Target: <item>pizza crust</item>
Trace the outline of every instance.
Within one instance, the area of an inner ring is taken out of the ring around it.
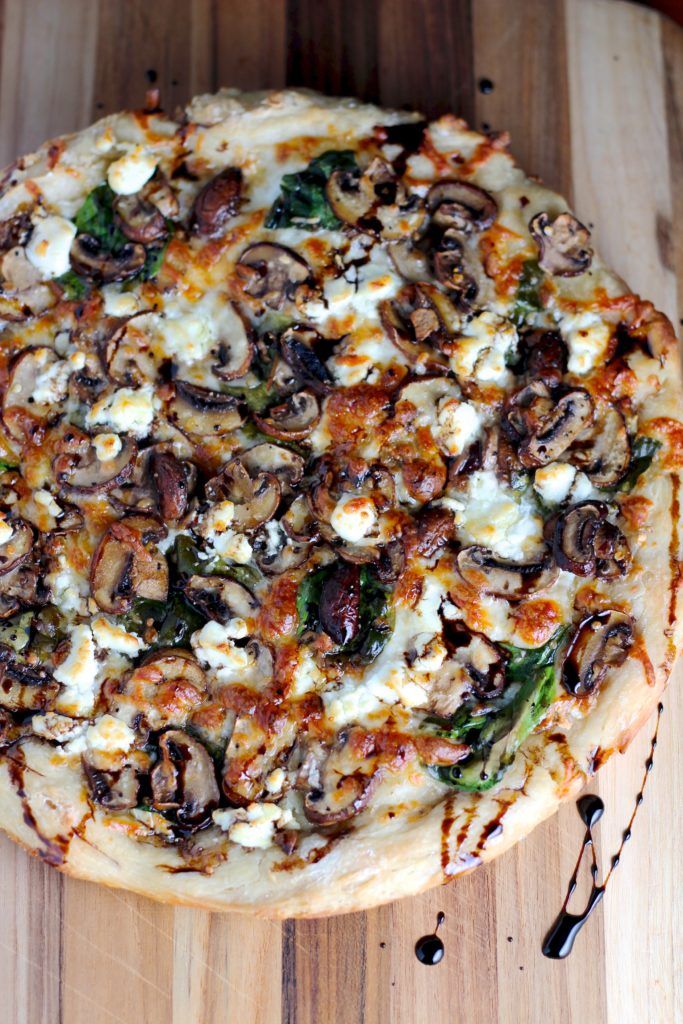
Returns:
[[[656,706],[683,641],[680,591],[681,527],[679,516],[680,477],[675,464],[668,474],[651,479],[637,492],[654,503],[647,539],[638,556],[638,571],[614,587],[613,595],[631,603],[646,653],[609,674],[593,701],[589,715],[573,723],[562,742],[537,734],[528,739],[502,783],[486,794],[450,792],[435,781],[390,821],[381,805],[364,811],[352,832],[309,852],[307,861],[282,871],[280,850],[247,850],[232,844],[227,860],[213,865],[211,873],[192,871],[173,849],[131,838],[122,824],[90,806],[80,781],[46,744],[24,742],[19,759],[9,754],[0,765],[0,824],[11,837],[67,874],[136,892],[162,901],[276,917],[310,917],[360,910],[436,886],[503,853],[582,788],[596,762],[603,763],[616,749],[622,752]],[[209,168],[226,164],[226,148],[238,158],[276,137],[362,135],[378,123],[393,124],[420,117],[301,92],[241,94],[231,89],[195,99],[187,108],[188,120],[196,122],[195,152]],[[0,199],[0,219],[10,217],[25,196],[27,179],[33,179],[49,200],[74,200],[101,179],[104,156],[97,153],[103,137],[126,143],[142,141],[148,123],[138,115],[120,113],[57,142],[81,177],[77,190],[64,168],[51,169],[50,144],[11,166],[1,178],[6,188]],[[642,411],[643,419],[678,418],[683,394],[679,357],[671,325],[653,310],[664,353],[659,390]],[[480,184],[484,187],[509,189],[510,197],[524,190],[533,209],[566,210],[565,200],[515,169],[492,162]],[[610,297],[629,294],[625,284],[596,258],[586,288],[601,286]],[[654,592],[667,594],[666,601],[647,600]],[[165,145],[162,129],[157,145]],[[466,839],[457,845],[462,828]]]

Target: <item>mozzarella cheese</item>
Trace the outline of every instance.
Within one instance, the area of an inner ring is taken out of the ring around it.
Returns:
[[[81,624],[74,627],[70,636],[70,647],[68,657],[54,670],[54,678],[63,685],[64,689],[58,696],[57,701],[58,709],[77,714],[86,714],[91,711],[94,701],[96,679],[98,672],[95,650],[95,643],[92,631],[89,625]]]
[[[116,432],[132,434],[140,438],[147,435],[153,422],[155,413],[155,403],[154,386],[145,385],[139,389],[121,388],[97,401],[86,415],[86,426],[91,427],[103,424],[109,426]]]
[[[105,714],[94,724],[87,729],[85,736],[87,746],[92,750],[114,753],[125,753],[132,747],[135,741],[135,733],[126,723],[109,714]]]
[[[138,145],[109,165],[107,172],[107,181],[114,192],[121,195],[133,194],[139,191],[153,175],[157,164],[156,158],[146,149]]]
[[[64,217],[55,214],[41,219],[35,225],[26,247],[26,254],[28,259],[44,278],[54,278],[65,274],[70,268],[69,250],[77,232],[75,225]]]
[[[338,535],[344,540],[351,543],[355,543],[360,541],[374,530],[377,522],[377,515],[374,503],[369,497],[346,495],[339,500],[330,516],[330,524]]]

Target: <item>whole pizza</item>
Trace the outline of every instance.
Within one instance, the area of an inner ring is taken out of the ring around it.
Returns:
[[[221,90],[170,116],[155,108],[118,114],[19,159],[0,176],[0,825],[28,849],[65,872],[168,900],[276,916],[316,915],[358,909],[431,887],[506,850],[578,790],[614,750],[622,750],[658,702],[681,642],[679,480],[683,459],[679,358],[671,324],[600,261],[588,230],[562,199],[516,166],[503,133],[478,134],[453,115],[428,123],[420,116],[296,91],[250,94]]]

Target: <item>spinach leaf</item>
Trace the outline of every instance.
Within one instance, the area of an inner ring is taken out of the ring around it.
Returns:
[[[282,180],[280,195],[272,207],[266,220],[266,227],[274,229],[293,226],[312,229],[316,228],[333,229],[339,227],[341,223],[333,212],[326,199],[325,186],[333,171],[340,169],[351,170],[357,167],[354,154],[350,151],[338,151],[330,150],[311,161],[305,169],[297,173],[285,175]]]
[[[389,588],[380,583],[371,567],[364,564],[360,570],[360,584],[359,627],[358,634],[345,645],[337,647],[330,653],[334,656],[348,657],[359,663],[366,664],[374,661],[386,644],[393,630],[394,618]],[[310,571],[301,581],[297,591],[296,604],[299,621],[298,637],[306,631],[319,628],[319,607],[323,585],[336,569],[337,562]]]
[[[146,258],[145,263],[140,275],[141,279],[146,281],[152,279],[157,276],[162,267],[173,232],[173,226],[171,222],[167,221],[168,234],[165,240],[159,245],[149,247],[146,252]]]
[[[89,284],[84,278],[77,274],[71,269],[64,274],[57,278],[56,283],[64,290],[64,298],[68,301],[79,301],[85,298],[89,289]]]
[[[222,389],[224,392],[237,398],[244,402],[250,410],[259,414],[263,413],[277,398],[276,394],[266,381],[262,381],[253,386],[227,386]]]
[[[14,470],[19,468],[19,464],[10,462],[6,459],[0,458],[0,473],[3,473],[7,471]]]
[[[630,491],[635,485],[640,476],[648,469],[661,445],[660,441],[654,438],[645,436],[637,436],[632,443],[631,458],[629,468],[625,476],[618,485],[618,491]]]
[[[252,587],[262,579],[260,573],[254,566],[234,564],[218,557],[206,557],[202,555],[197,544],[190,536],[178,536],[170,560],[177,576],[188,577],[192,575],[200,575],[204,576],[219,575],[226,576],[248,587]]]
[[[74,221],[79,234],[88,234],[95,238],[105,251],[115,253],[130,242],[114,222],[113,202],[116,195],[107,183],[93,188],[76,214]]]
[[[522,327],[529,315],[542,309],[539,291],[544,275],[537,260],[526,260],[523,265],[522,272],[520,276],[510,318],[517,327]]]
[[[147,650],[153,651],[166,647],[178,647],[190,649],[190,636],[208,621],[191,605],[186,601],[181,593],[177,592],[170,597],[170,603],[143,599],[136,600],[130,612],[122,617],[123,624],[127,630],[142,636],[146,633],[150,621],[157,633],[156,638]]]
[[[458,789],[472,792],[488,790],[501,780],[520,746],[536,727],[556,695],[555,661],[557,652],[567,633],[567,627],[560,627],[542,648],[528,650],[501,643],[508,654],[506,669],[507,683],[502,695],[482,703],[467,702],[448,721],[431,719],[427,724],[455,741],[468,743],[473,749],[466,761],[457,765],[432,769],[434,774],[442,781]]]
[[[21,613],[1,622],[0,625],[0,643],[9,646],[15,653],[19,653],[29,646],[30,638],[30,634],[33,617],[33,612],[30,611]]]

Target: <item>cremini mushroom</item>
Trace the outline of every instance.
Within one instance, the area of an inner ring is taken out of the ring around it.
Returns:
[[[114,221],[121,231],[130,241],[147,245],[163,241],[167,234],[167,230],[165,218],[153,204],[142,197],[140,193],[116,196],[113,204]]]
[[[432,261],[434,276],[447,290],[456,307],[462,311],[468,311],[478,293],[478,283],[468,267],[463,244],[455,229],[448,229],[441,237],[439,243],[432,252]]]
[[[24,520],[18,517],[12,517],[5,520],[6,525],[12,530],[11,535],[0,546],[0,576],[7,574],[28,560],[32,555],[35,544],[34,532],[30,525]]]
[[[612,406],[599,416],[588,441],[580,441],[574,446],[570,456],[572,463],[583,469],[595,487],[606,489],[615,487],[627,473],[631,459],[631,445],[624,417],[618,409]]]
[[[248,371],[253,359],[255,349],[252,328],[243,312],[236,303],[228,302],[222,308],[219,324],[220,338],[216,349],[217,361],[212,367],[214,374],[221,379],[229,381],[243,377]]]
[[[506,682],[505,672],[506,656],[501,648],[482,634],[470,629],[463,621],[443,618],[443,637],[451,659],[463,669],[476,696],[483,700],[492,698],[501,694]]]
[[[173,810],[179,823],[185,826],[197,826],[203,824],[218,805],[220,797],[213,761],[205,747],[195,738],[180,730],[174,729],[163,733],[159,740],[160,757],[150,775],[153,805],[160,810]]]
[[[29,561],[21,563],[11,570],[0,577],[0,619],[5,619],[13,615],[20,610],[26,608],[35,608],[45,598],[40,598],[38,590],[40,579],[39,569],[35,563]]]
[[[191,218],[192,228],[201,236],[215,237],[222,231],[228,221],[239,213],[243,183],[241,169],[234,167],[227,167],[203,186],[194,202]]]
[[[177,380],[175,386],[175,395],[170,404],[170,418],[182,432],[193,436],[204,437],[221,436],[234,430],[242,424],[243,418],[240,412],[238,398],[183,381]]]
[[[304,386],[309,387],[318,394],[325,394],[329,392],[333,385],[331,374],[314,349],[325,341],[315,329],[302,325],[294,325],[283,332],[280,338],[279,345],[282,356]]]
[[[159,511],[164,522],[173,522],[179,520],[187,511],[190,494],[196,475],[196,470],[188,463],[179,460],[173,452],[156,445],[149,457],[149,472],[157,493]]]
[[[321,413],[320,404],[314,392],[307,388],[286,398],[284,402],[279,405],[271,407],[265,415],[254,414],[254,419],[257,425],[264,433],[283,441],[297,441],[304,440],[312,431],[319,421]]]
[[[16,660],[14,653],[8,646],[0,644],[0,707],[12,711],[30,711],[45,710],[52,707],[60,688],[59,684],[45,668],[31,665]]]
[[[464,233],[482,231],[492,225],[498,213],[498,207],[494,198],[485,190],[471,183],[456,179],[443,179],[430,187],[425,202],[433,224],[444,230],[451,228]]]
[[[595,575],[601,578],[610,579],[625,575],[632,563],[628,543],[618,527],[608,521],[609,507],[605,502],[588,500],[574,505],[557,517],[554,527],[552,539],[554,558],[560,567],[579,576],[586,577]]]
[[[97,766],[97,755],[93,752],[89,752],[82,756],[82,764],[89,793],[93,801],[108,810],[113,811],[131,809],[137,805],[140,784],[135,767],[129,764],[117,769],[110,769]]]
[[[247,588],[231,578],[220,576],[205,577],[193,574],[185,583],[184,592],[188,601],[208,618],[225,624],[232,619],[237,618],[246,620],[255,616],[260,606],[259,602]]]
[[[255,537],[253,543],[254,557],[259,568],[263,573],[273,576],[282,574],[296,568],[305,562],[309,555],[310,545],[307,541],[294,541],[277,521],[271,520]]]
[[[243,291],[248,295],[259,300],[271,309],[280,310],[296,299],[297,295],[302,288],[311,284],[311,271],[306,261],[294,251],[284,246],[267,242],[260,242],[249,246],[241,255],[236,265],[236,270],[242,281]]]
[[[551,220],[546,212],[540,212],[532,218],[529,224],[529,230],[539,249],[539,266],[550,275],[568,277],[584,273],[590,266],[593,254],[590,244],[590,231],[570,213],[564,212]]]
[[[557,331],[537,329],[525,333],[522,337],[520,347],[522,355],[522,362],[523,368],[530,378],[540,380],[550,387],[554,387],[560,384],[567,367],[568,356],[566,346],[561,336]]]
[[[165,602],[168,594],[169,574],[167,561],[149,536],[145,536],[144,524],[148,520],[132,516],[112,524],[101,539],[92,557],[90,572],[91,594],[100,609],[111,614],[121,614],[129,611],[136,597]]]
[[[127,244],[114,254],[104,250],[97,239],[87,234],[79,234],[73,241],[70,252],[71,267],[74,272],[99,284],[127,280],[137,275],[144,267],[146,260],[146,250],[142,244],[131,242]]]
[[[361,595],[359,570],[355,564],[340,562],[325,580],[322,587],[318,611],[320,626],[337,645],[344,646],[356,638],[360,629],[360,605]]]
[[[122,437],[120,451],[110,459],[100,461],[95,446],[89,439],[83,439],[81,444],[72,446],[72,450],[58,455],[53,462],[53,470],[57,484],[64,493],[71,497],[99,493],[105,493],[112,490],[130,478],[133,472],[137,449],[135,441],[129,437]]]
[[[428,371],[439,372],[448,366],[447,358],[440,350],[448,339],[448,333],[429,286],[421,284],[409,284],[401,288],[394,299],[383,300],[379,308],[381,323],[389,339],[413,363]]]
[[[508,404],[504,422],[518,442],[518,457],[523,466],[530,468],[542,466],[557,460],[592,423],[594,412],[593,402],[588,392],[580,388],[572,389],[559,396],[552,396],[543,383],[539,382],[528,386],[516,394]]]
[[[363,757],[361,752],[356,752],[352,740],[352,730],[342,732],[328,754],[306,759],[301,774],[308,786],[304,799],[304,814],[310,822],[323,826],[338,825],[351,819],[365,808],[381,778],[381,771],[375,757]]]
[[[630,616],[622,611],[609,609],[599,612],[583,620],[577,628],[570,642],[563,663],[561,676],[563,685],[569,693],[580,697],[590,694],[601,684],[610,668],[618,667],[624,663],[634,642],[633,622]]]
[[[461,549],[456,558],[456,564],[459,574],[468,585],[479,592],[504,598],[512,602],[518,601],[530,595],[549,588],[553,585],[560,572],[547,555],[534,562],[522,563],[500,558],[488,549],[475,545]]]
[[[232,459],[221,471],[220,474],[207,482],[205,490],[209,500],[230,500],[234,505],[234,514],[233,523],[236,530],[247,531],[256,529],[275,515],[281,500],[281,488],[276,476],[269,472],[258,472],[253,478],[240,458]]]
[[[406,237],[418,230],[425,216],[423,202],[417,194],[409,195],[390,164],[380,158],[374,158],[363,172],[356,169],[334,171],[328,181],[326,188],[326,198],[336,216],[342,221],[363,231],[377,232],[387,239]]]
[[[16,439],[23,442],[32,438],[54,411],[48,402],[35,400],[38,378],[54,369],[60,361],[55,349],[45,346],[32,346],[24,349],[10,362],[9,377],[2,404],[2,418],[10,434]]]
[[[268,442],[262,442],[240,454],[240,460],[252,476],[256,476],[260,472],[272,473],[279,481],[283,495],[291,493],[294,486],[302,480],[305,466],[304,459],[290,449]]]

